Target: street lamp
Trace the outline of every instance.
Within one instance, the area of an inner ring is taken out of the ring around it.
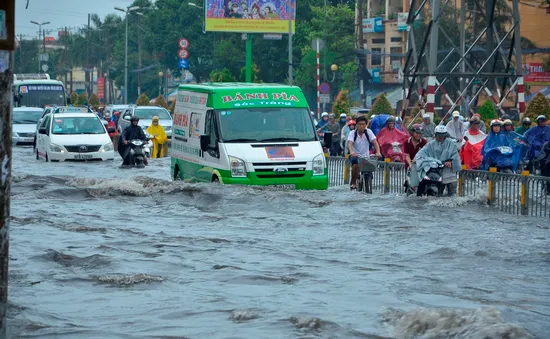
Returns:
[[[204,8],[192,2],[187,3],[189,6],[194,7],[200,9],[204,11]],[[206,33],[205,28],[205,22],[203,18],[202,23],[202,33],[204,34]]]
[[[329,82],[334,82],[336,76],[336,72],[337,72],[339,68],[338,69],[338,65],[334,64],[333,63],[330,67],[331,70],[333,75],[332,80],[329,80]]]
[[[115,10],[121,11],[125,13],[126,15],[125,19],[126,23],[125,52],[125,86],[124,91],[125,89],[124,98],[124,104],[128,104],[128,16],[131,12],[139,9],[141,7],[137,6],[132,6],[134,7],[128,7],[126,10],[122,8],[118,7],[114,7]],[[144,15],[143,14],[139,12],[135,14],[142,15]]]
[[[159,96],[161,95],[162,87],[162,80],[164,76],[164,74],[161,70],[158,74],[159,78]]]
[[[39,41],[40,41],[42,34],[42,26],[45,25],[50,24],[50,22],[45,22],[39,23],[35,21],[30,21],[31,23],[39,26]],[[38,67],[39,69],[38,71],[40,74],[41,70],[40,54],[39,52],[38,63]],[[43,53],[45,53],[45,42],[44,40],[43,47]]]

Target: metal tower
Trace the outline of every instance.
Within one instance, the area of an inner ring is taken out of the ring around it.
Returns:
[[[435,113],[436,96],[443,97],[451,107],[446,112],[445,118],[459,106],[462,115],[466,116],[483,90],[502,113],[502,106],[506,99],[514,99],[520,114],[525,112],[520,26],[518,0],[419,0],[411,0],[407,21],[409,28],[406,59],[404,68],[402,118],[404,118],[409,103],[419,101],[427,113]]]

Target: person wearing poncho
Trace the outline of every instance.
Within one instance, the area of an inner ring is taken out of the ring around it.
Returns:
[[[404,148],[404,143],[409,139],[409,134],[398,129],[396,126],[395,117],[389,117],[386,121],[386,126],[379,131],[377,137],[382,153],[385,158],[389,158],[393,161],[400,162],[406,162]],[[391,144],[399,142],[400,146],[395,146]]]
[[[460,152],[462,163],[466,165],[467,169],[479,169],[481,165],[483,157],[482,158],[481,152],[487,135],[480,130],[480,120],[474,115],[470,120],[468,129],[464,135],[466,141]]]
[[[152,142],[154,146],[152,154],[152,158],[159,158],[167,156],[167,149],[164,145],[168,139],[165,132],[163,127],[159,123],[159,116],[154,116],[152,120],[152,124],[147,128],[147,133],[153,136]]]

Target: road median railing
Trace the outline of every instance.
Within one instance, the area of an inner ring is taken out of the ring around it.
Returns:
[[[550,178],[531,175],[526,171],[519,174],[498,173],[496,169],[491,167],[489,171],[469,170],[463,168],[458,175],[458,196],[478,196],[482,199],[486,199],[488,204],[497,208],[501,211],[512,214],[550,217]],[[404,163],[391,162],[389,158],[382,161],[376,161],[376,168],[373,174],[373,193],[381,194],[388,193],[406,193],[404,185],[407,179],[407,171]],[[351,167],[347,157],[327,157],[327,163],[329,179],[329,186],[336,186],[349,185],[351,178]]]

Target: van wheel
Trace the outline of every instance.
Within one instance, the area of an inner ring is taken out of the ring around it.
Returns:
[[[215,175],[214,175],[212,179],[212,183],[219,184],[220,182],[219,178]]]
[[[182,179],[180,175],[180,171],[178,166],[176,166],[174,171],[174,175],[173,180],[176,181],[181,181]]]

